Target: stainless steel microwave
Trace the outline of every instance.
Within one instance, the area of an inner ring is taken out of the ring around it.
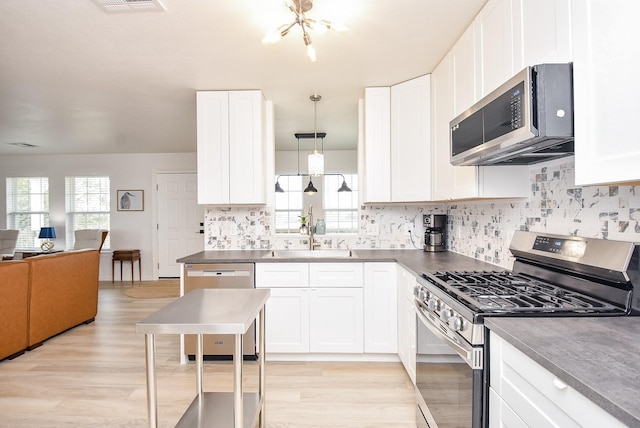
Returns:
[[[574,145],[573,92],[572,64],[543,64],[527,67],[450,122],[450,157],[452,165],[521,165],[535,163],[573,154]]]

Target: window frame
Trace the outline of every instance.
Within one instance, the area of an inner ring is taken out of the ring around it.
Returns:
[[[280,176],[276,175],[273,181],[278,180],[285,193],[276,193],[274,203],[274,234],[279,235],[287,235],[298,234],[301,222],[300,217],[304,215],[304,201],[303,184],[304,186],[303,175]],[[278,208],[278,201],[282,201],[286,195],[287,202],[286,208]],[[287,228],[280,227],[283,214],[287,219]],[[299,208],[295,208],[295,204],[299,202]],[[296,199],[292,205],[292,196]],[[294,204],[294,208],[290,207]]]
[[[75,244],[75,231],[83,229],[101,229],[110,230],[111,204],[111,185],[109,176],[65,176],[65,214],[66,236],[67,248],[73,248]],[[99,192],[91,192],[92,187],[89,182],[99,180],[98,186],[93,188],[99,188]],[[102,248],[106,250],[110,248],[110,234],[108,234]],[[94,206],[97,202],[99,209],[91,209],[90,204]],[[90,216],[98,216],[98,221],[90,219]],[[80,205],[84,203],[84,207]]]
[[[6,220],[8,229],[16,229],[20,231],[16,247],[20,249],[33,249],[39,247],[38,240],[38,236],[41,228],[50,226],[49,177],[6,177]],[[28,193],[20,192],[21,182],[28,181]],[[27,228],[22,226],[22,221],[18,217],[23,217],[30,220]],[[32,190],[35,180],[39,180],[37,192]],[[29,209],[19,209],[26,202],[28,202]],[[39,209],[32,209],[34,205],[39,205]],[[40,199],[39,204],[37,200]]]
[[[335,175],[325,175],[322,183],[324,191],[322,199],[323,211],[327,234],[345,235],[358,234],[359,229],[358,173],[341,173],[348,185],[352,191],[342,193],[336,191],[342,185],[342,177]],[[340,223],[346,214],[350,216],[352,220],[348,220],[350,227],[341,227]],[[348,194],[350,201],[350,207],[344,208],[340,206],[340,201],[345,199]],[[328,196],[335,196],[334,200],[338,202],[338,207],[330,207],[328,201]],[[335,221],[331,219],[333,213],[337,214],[338,220],[338,226],[334,227]],[[335,195],[329,192],[337,192]]]

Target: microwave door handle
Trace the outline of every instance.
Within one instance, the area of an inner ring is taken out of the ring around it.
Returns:
[[[472,347],[466,348],[462,345],[454,341],[441,331],[430,321],[423,315],[422,310],[419,306],[416,306],[416,312],[419,319],[431,332],[439,338],[447,342],[448,345],[452,347],[459,356],[473,369],[481,369],[482,365],[481,358],[479,358],[479,362],[474,363],[474,352],[481,352],[481,350],[474,350]]]

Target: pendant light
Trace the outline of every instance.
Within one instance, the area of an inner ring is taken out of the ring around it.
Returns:
[[[312,182],[311,177],[308,186],[305,188],[304,193],[308,195],[312,195],[317,193],[317,189],[314,186]]]
[[[338,192],[352,192],[352,191],[348,186],[346,183],[346,181],[343,175],[343,182],[341,186],[338,190]]]
[[[310,98],[314,103],[314,149],[313,153],[308,155],[308,171],[310,175],[315,176],[319,176],[324,174],[324,155],[317,151],[317,136],[318,138],[317,129],[317,102],[321,100],[322,97],[319,95],[311,95]]]

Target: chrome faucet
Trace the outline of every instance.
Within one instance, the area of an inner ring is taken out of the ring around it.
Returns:
[[[314,250],[315,248],[320,246],[320,244],[319,243],[315,243],[315,239],[314,234],[315,236],[313,217],[313,208],[310,204],[309,209],[307,216],[308,218],[308,223],[309,245],[309,250]]]
[[[308,215],[307,213],[309,227],[308,225],[309,243],[309,250],[313,250],[314,248],[314,241],[313,220],[313,208],[311,204],[309,207]]]

